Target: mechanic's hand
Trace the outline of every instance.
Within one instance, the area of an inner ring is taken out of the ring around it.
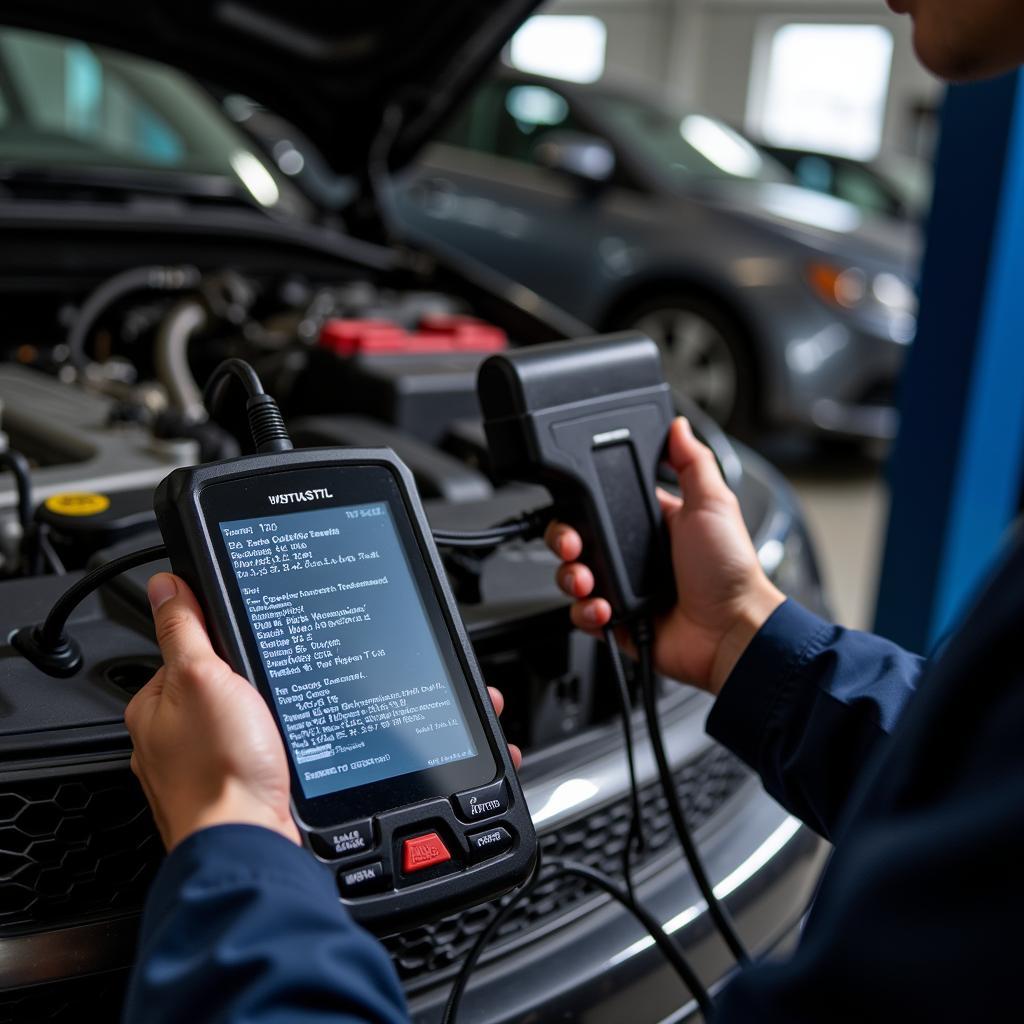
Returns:
[[[737,498],[725,483],[711,451],[694,437],[688,421],[679,417],[670,429],[667,460],[678,475],[682,500],[659,489],[659,497],[668,527],[679,600],[656,624],[654,652],[657,670],[663,675],[693,684],[716,695],[753,637],[785,597],[764,574],[742,518]],[[557,573],[557,583],[575,602],[570,613],[577,628],[598,636],[611,619],[612,609],[605,599],[591,596],[595,583],[591,570],[580,559],[585,556],[580,535],[568,525],[554,521],[548,528],[545,541],[563,562]]]
[[[252,685],[231,670],[212,648],[197,601],[184,581],[166,572],[152,577],[148,590],[164,665],[126,707],[125,721],[135,746],[130,765],[141,782],[165,844],[169,850],[195,831],[218,824],[251,824],[270,828],[296,843],[300,840],[289,810],[289,777],[285,749],[268,706]],[[504,703],[499,691],[489,690],[498,715]],[[522,759],[517,747],[509,746],[517,769]]]

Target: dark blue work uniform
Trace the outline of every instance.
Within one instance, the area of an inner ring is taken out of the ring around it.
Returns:
[[[708,730],[758,771],[771,795],[836,845],[798,950],[785,962],[758,965],[740,973],[720,996],[718,1021],[728,1024],[1021,1020],[1024,992],[1021,942],[1024,908],[1024,550],[1018,546],[940,658],[930,665],[879,638],[835,628],[789,602],[776,611],[745,653],[709,717]],[[382,948],[353,923],[337,902],[330,877],[305,853],[271,832],[244,826],[225,826],[198,833],[170,854],[150,895],[126,1013],[128,1022],[397,1024],[407,1020],[401,989]]]

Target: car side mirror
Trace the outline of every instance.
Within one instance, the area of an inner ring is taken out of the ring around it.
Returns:
[[[606,141],[596,136],[568,131],[553,131],[546,134],[533,150],[534,159],[539,165],[572,178],[576,181],[591,187],[606,185],[614,173],[616,162],[614,151]]]

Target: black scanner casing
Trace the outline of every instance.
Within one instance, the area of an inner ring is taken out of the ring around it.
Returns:
[[[675,589],[668,540],[656,491],[657,473],[675,411],[671,390],[664,379],[659,348],[650,338],[627,332],[596,338],[528,347],[488,358],[479,370],[478,393],[494,473],[500,477],[539,483],[551,492],[558,517],[578,528],[584,543],[583,559],[595,573],[595,593],[610,601],[617,621],[647,616],[672,605]]]
[[[360,465],[385,467],[395,474],[444,618],[469,685],[473,711],[479,716],[497,770],[493,781],[505,779],[510,807],[497,819],[469,826],[457,817],[447,794],[407,805],[381,808],[373,817],[380,851],[397,861],[400,838],[441,827],[449,840],[456,840],[452,855],[465,869],[421,882],[407,880],[387,892],[341,900],[360,923],[382,937],[415,927],[498,897],[525,882],[534,870],[538,839],[501,729],[435,545],[411,473],[390,449],[301,449],[270,455],[254,455],[172,471],[159,485],[154,496],[154,508],[174,572],[189,584],[202,606],[211,638],[218,653],[240,674],[254,683],[254,674],[218,561],[211,555],[215,525],[207,524],[199,501],[205,487],[290,470]],[[471,866],[465,832],[508,823],[516,839],[512,848],[501,856]],[[292,800],[292,811],[307,848],[311,829],[301,819]],[[310,848],[310,853],[329,868],[329,864]],[[343,871],[359,865],[345,862]]]

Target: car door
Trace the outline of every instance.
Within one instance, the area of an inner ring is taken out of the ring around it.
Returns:
[[[538,292],[587,322],[594,311],[595,282],[606,273],[608,228],[602,213],[609,188],[600,193],[535,162],[536,145],[551,131],[590,131],[578,120],[567,96],[543,83],[491,80],[479,88],[400,186],[397,197],[400,217],[411,228],[456,247]]]

